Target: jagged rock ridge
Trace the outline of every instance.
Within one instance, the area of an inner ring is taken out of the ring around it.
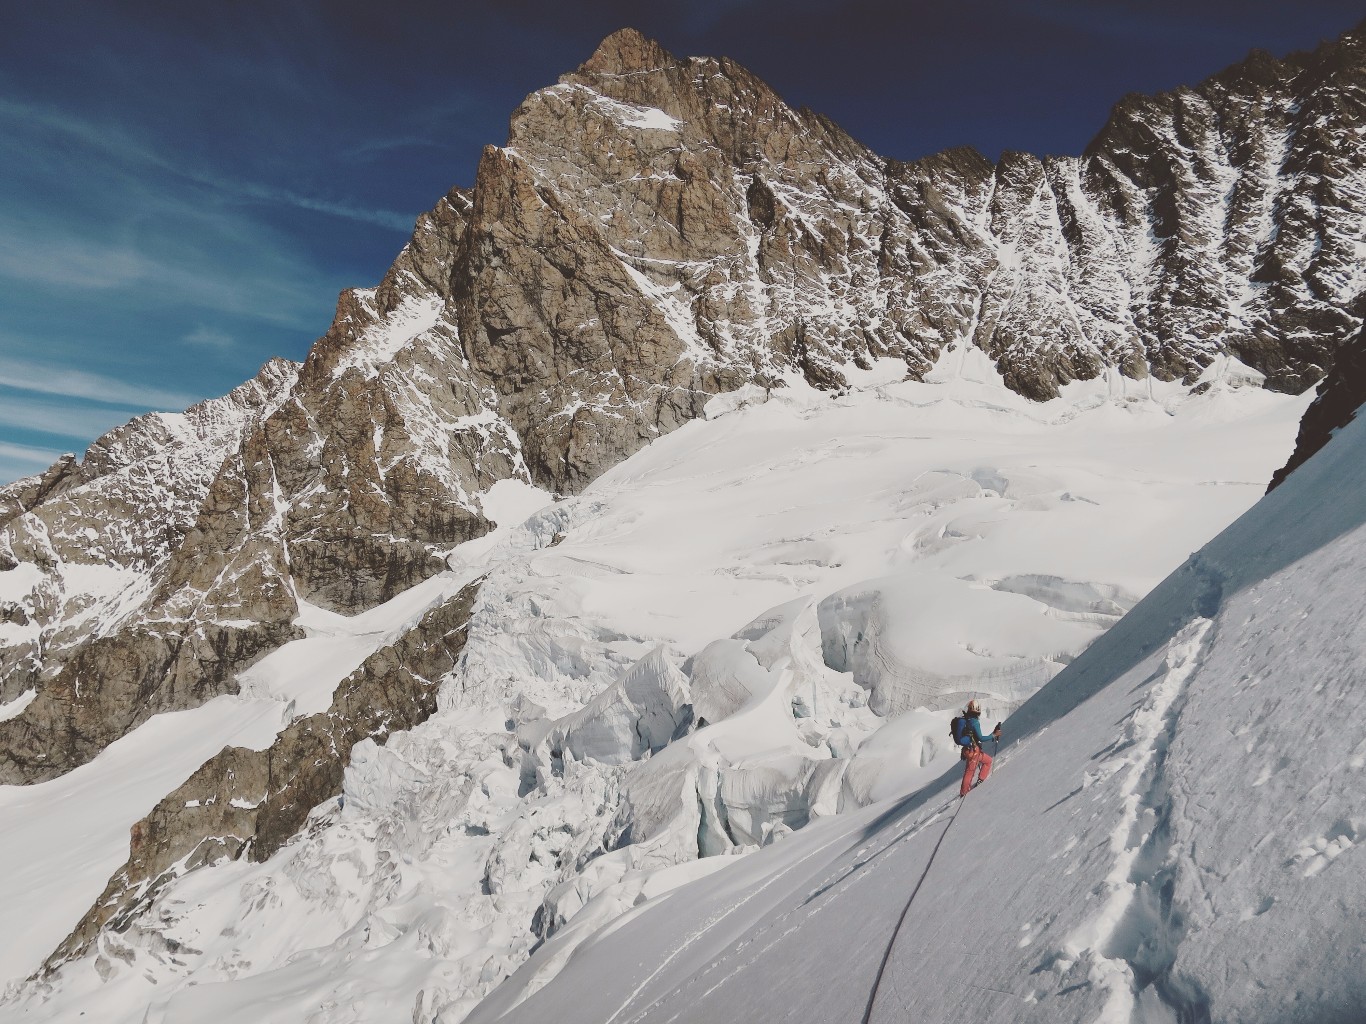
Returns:
[[[22,480],[0,491],[0,507],[7,517],[0,532],[0,563],[15,581],[6,619],[15,629],[0,647],[0,698],[14,699],[25,691],[35,691],[23,714],[0,724],[0,776],[11,782],[52,776],[92,757],[111,740],[159,711],[196,705],[230,682],[233,666],[296,635],[276,588],[267,587],[251,543],[235,554],[239,564],[259,571],[242,573],[230,594],[223,588],[193,595],[173,585],[178,566],[199,565],[201,552],[185,545],[220,483],[224,460],[238,458],[253,423],[276,408],[296,381],[297,366],[282,359],[269,362],[255,378],[221,399],[204,402],[181,414],[150,414],[108,433],[93,444],[81,464],[66,456],[43,476]],[[204,597],[216,599],[211,614],[201,611]]]

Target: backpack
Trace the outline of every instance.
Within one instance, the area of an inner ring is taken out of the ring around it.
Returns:
[[[961,715],[954,718],[951,723],[951,735],[955,744],[960,747],[960,760],[964,760],[969,757],[973,749],[978,746],[966,716]]]

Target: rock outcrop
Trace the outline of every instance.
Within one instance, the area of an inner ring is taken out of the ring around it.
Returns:
[[[1283,483],[1290,474],[1327,444],[1335,432],[1353,420],[1366,399],[1366,328],[1352,342],[1339,350],[1333,369],[1323,383],[1319,393],[1302,418],[1294,450],[1286,465],[1275,473],[1268,488],[1268,492]]]
[[[253,379],[222,398],[201,403],[181,414],[154,413],[138,418],[96,440],[79,464],[66,456],[42,477],[19,481],[0,492],[9,519],[0,525],[0,567],[0,586],[25,623],[21,633],[0,646],[0,700],[33,689],[37,694],[22,715],[0,723],[0,780],[11,783],[48,779],[88,760],[112,740],[159,711],[192,706],[231,686],[235,669],[296,634],[290,622],[297,610],[277,571],[265,574],[252,547],[237,556],[245,572],[233,582],[214,580],[215,586],[193,593],[173,583],[175,564],[196,565],[213,555],[186,545],[226,459],[240,451],[252,424],[271,412],[296,381],[297,366],[275,359]]]
[[[264,751],[229,746],[207,762],[132,828],[129,861],[113,875],[104,893],[46,964],[49,970],[85,952],[96,935],[107,926],[115,933],[125,930],[168,881],[203,865],[244,856],[262,862],[302,829],[314,807],[341,794],[343,776],[353,745],[367,738],[382,744],[393,732],[411,729],[436,711],[438,686],[456,665],[466,639],[466,627],[479,586],[476,581],[425,614],[414,628],[371,656],[339,685],[328,710],[293,721]]]

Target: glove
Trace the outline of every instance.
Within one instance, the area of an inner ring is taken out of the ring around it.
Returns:
[[[998,722],[995,727],[992,734],[994,738],[999,739],[1001,735],[1002,731],[1002,725]]]

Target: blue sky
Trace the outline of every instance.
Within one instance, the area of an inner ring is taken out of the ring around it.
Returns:
[[[584,60],[602,36],[629,23],[681,54],[729,55],[749,66],[793,103],[814,106],[881,153],[907,159],[968,142],[994,158],[1003,149],[1079,153],[1121,94],[1191,84],[1260,46],[1281,55],[1343,32],[1362,17],[1356,3],[1199,0],[982,0],[820,3],[809,0],[712,0],[664,5],[602,0],[586,3],[506,2],[144,2],[47,0],[7,10],[0,51],[0,482],[38,471],[63,451],[81,451],[101,432],[148,409],[176,409],[231,389],[276,354],[298,359],[328,324],[340,288],[377,283],[421,212],[454,184],[469,185],[483,144],[503,142],[509,114],[523,97]]]

